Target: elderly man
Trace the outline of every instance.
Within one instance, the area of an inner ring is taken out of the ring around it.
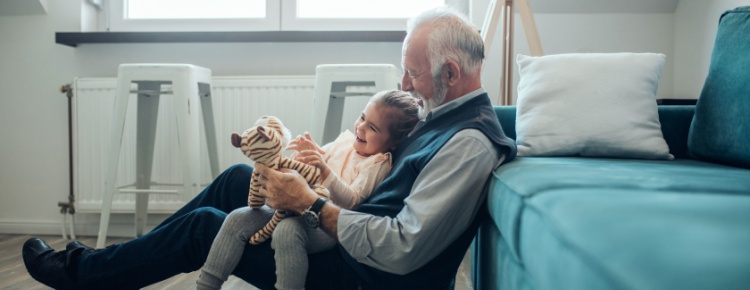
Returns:
[[[504,135],[487,95],[481,85],[480,72],[484,54],[483,43],[475,27],[460,14],[444,7],[424,12],[409,22],[403,46],[402,65],[405,71],[401,87],[419,99],[422,120],[395,152],[393,168],[388,177],[375,189],[370,198],[352,212],[318,198],[295,171],[272,171],[266,167],[258,166],[263,187],[261,191],[270,206],[317,218],[322,228],[339,242],[336,249],[310,256],[307,289],[449,289],[464,254],[476,232],[482,217],[481,211],[486,195],[485,187],[492,170],[515,156],[516,144]],[[29,273],[40,282],[59,289],[124,289],[139,288],[183,272],[192,272],[202,267],[213,240],[228,212],[244,206],[252,168],[238,164],[224,172],[197,197],[146,236],[96,251],[73,241],[64,251],[56,252],[40,239],[31,239],[24,245],[23,256]],[[243,256],[233,274],[260,288],[272,288],[275,281],[273,251],[267,242],[257,246],[247,245]],[[264,225],[273,211],[266,207],[257,211],[258,225]]]

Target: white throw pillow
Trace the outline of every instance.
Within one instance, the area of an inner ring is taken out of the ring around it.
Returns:
[[[665,55],[653,53],[583,53],[553,55],[538,57],[518,55],[517,59],[520,75],[518,90],[516,130],[519,156],[577,156],[655,159],[673,159],[662,133],[655,99],[660,75],[665,61]]]

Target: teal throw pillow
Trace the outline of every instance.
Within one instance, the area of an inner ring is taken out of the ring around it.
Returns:
[[[696,106],[696,110],[689,133],[688,144],[689,154],[696,159],[741,167],[750,168],[750,5],[725,12],[721,17],[711,59],[708,75]]]

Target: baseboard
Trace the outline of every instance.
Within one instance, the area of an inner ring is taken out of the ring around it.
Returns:
[[[62,235],[62,214],[59,221],[33,221],[11,220],[4,220],[0,219],[0,234],[44,235]],[[130,215],[125,214],[123,215],[113,215],[108,229],[108,237],[133,237],[135,233],[133,218],[132,214]],[[75,236],[97,236],[99,229],[99,214],[75,214]],[[163,220],[168,216],[162,215],[149,215],[147,223],[145,227],[145,232],[150,231]],[[70,230],[71,216],[68,216],[68,224],[65,230],[70,236]]]
[[[0,221],[0,233],[5,234],[13,234],[36,235],[56,235],[61,234],[61,223],[39,222],[20,222],[4,221]]]

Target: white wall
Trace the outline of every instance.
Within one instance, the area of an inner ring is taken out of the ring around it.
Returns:
[[[0,227],[3,231],[20,230],[28,226],[43,230],[56,229],[59,215],[56,205],[57,201],[64,201],[68,191],[67,123],[66,98],[58,92],[59,86],[71,80],[75,71],[74,51],[54,43],[54,31],[59,30],[76,30],[80,22],[77,18],[80,8],[77,0],[65,1],[49,1],[47,15],[0,16],[0,86],[1,90],[0,127]]]
[[[708,71],[710,60],[710,56],[712,51],[720,17],[723,12],[737,7],[750,5],[750,0],[715,0],[711,1],[699,0],[680,0],[675,13],[675,27],[674,44],[676,48],[674,56],[674,87],[673,92],[674,98],[698,98]]]
[[[538,13],[534,16],[544,55],[567,53],[598,52],[654,52],[666,54],[667,60],[661,78],[657,98],[669,98],[672,94],[673,69],[672,65],[674,61],[673,56],[674,14],[668,14],[559,14]],[[494,80],[500,80],[501,52],[500,31],[494,38],[491,51],[487,52],[487,59],[483,73],[483,81],[489,93],[493,96],[499,96],[500,87]],[[516,14],[514,28],[514,55],[521,54],[531,55],[522,26],[520,15]],[[514,56],[513,95],[517,97],[516,85],[519,79],[518,71]]]
[[[313,75],[316,64],[331,63],[389,63],[400,65],[401,43],[219,43],[189,44],[84,44],[76,48],[54,44],[55,31],[80,31],[81,0],[49,1],[46,15],[0,16],[0,85],[2,89],[0,114],[0,233],[59,233],[61,217],[56,202],[66,200],[68,192],[67,104],[64,96],[57,89],[77,76],[115,77],[117,64],[128,62],[184,62],[210,67],[215,75]],[[718,17],[721,11],[750,1],[714,1],[682,0],[675,14],[540,14],[535,16],[545,53],[635,51],[653,51],[667,54],[667,63],[659,92],[659,97],[696,97],[704,78]],[[76,215],[79,226],[77,233],[96,234],[98,215]],[[518,15],[516,53],[528,53]],[[491,94],[497,95],[496,80],[500,75],[485,75],[485,83]],[[498,58],[490,54],[487,65],[490,70],[499,70]],[[130,216],[113,216],[114,222],[128,223]],[[114,225],[112,231],[119,232]]]

